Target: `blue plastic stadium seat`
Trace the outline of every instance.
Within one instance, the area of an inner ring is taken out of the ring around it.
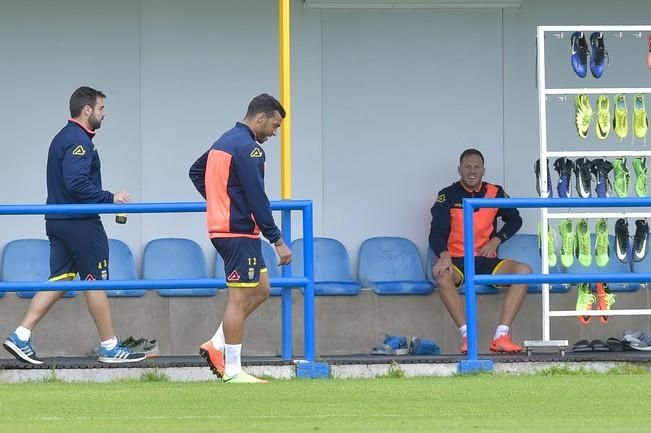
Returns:
[[[361,289],[361,285],[357,282],[353,280],[350,269],[349,256],[343,244],[336,240],[331,238],[324,238],[314,237],[314,244],[315,295],[358,295]],[[303,257],[303,239],[297,239],[292,244],[293,259],[292,260],[292,274],[295,276],[304,276]]]
[[[618,273],[628,273],[632,271],[628,263],[623,263],[618,260],[615,253],[615,239],[613,235],[609,235],[610,251],[611,253],[609,263],[604,267],[597,267],[594,256],[590,267],[585,267],[579,264],[576,257],[572,266],[566,269],[563,269],[564,272],[571,273],[595,273],[599,274]],[[614,292],[632,292],[637,290],[641,287],[639,283],[608,283],[609,289]],[[595,235],[593,233],[591,236],[592,251],[594,255]],[[591,285],[594,289],[594,284]]]
[[[47,281],[50,275],[50,249],[48,240],[40,239],[20,239],[9,242],[4,249],[2,261],[2,280],[6,282],[43,282]],[[32,298],[36,292],[27,292],[20,291],[16,294],[22,298]],[[76,292],[70,291],[65,293],[65,297],[74,297]]]
[[[438,258],[433,252],[429,246],[428,248],[427,257],[426,274],[428,279],[434,283],[436,288],[436,282],[432,274],[432,269],[433,265]],[[496,294],[500,291],[494,287],[489,285],[480,284],[476,286],[476,294]],[[463,283],[458,289],[461,294],[465,294],[465,286]]]
[[[538,274],[542,273],[542,266],[539,246],[538,235],[532,234],[517,234],[499,246],[498,254],[500,258],[516,260],[530,266],[534,274]],[[557,293],[569,291],[571,285],[559,283],[550,285],[550,290]],[[528,292],[535,293],[542,293],[542,284],[530,284],[528,287]],[[557,265],[553,267],[549,266],[549,274],[555,274],[560,273],[559,265],[560,258],[557,254]]]
[[[109,276],[110,280],[136,280],[138,279],[134,257],[129,247],[122,241],[114,239],[109,239]],[[116,290],[106,290],[108,297],[140,297],[145,294],[145,290],[132,290],[116,289]]]
[[[145,247],[143,255],[143,279],[195,279],[208,278],[208,274],[204,255],[200,246],[195,242],[189,239],[177,238],[163,238],[150,241]],[[159,289],[158,293],[162,296],[212,296],[216,295],[216,289],[208,288],[206,289]]]
[[[424,295],[432,293],[433,285],[426,277],[417,248],[410,240],[399,237],[374,237],[364,241],[360,247],[358,266],[358,277],[363,286],[371,288],[377,295]]]

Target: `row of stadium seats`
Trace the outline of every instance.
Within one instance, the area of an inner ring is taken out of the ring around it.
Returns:
[[[434,255],[429,248],[424,268],[417,247],[408,239],[397,237],[376,237],[365,240],[360,247],[358,265],[358,281],[352,277],[349,256],[343,243],[331,238],[315,238],[315,294],[320,295],[357,295],[363,286],[369,288],[379,295],[427,295],[436,287],[431,272]],[[143,252],[142,279],[210,278],[202,248],[197,243],[189,239],[175,238],[154,239],[147,244]],[[45,281],[49,275],[49,245],[47,240],[37,239],[23,239],[10,242],[4,247],[1,270],[1,280],[6,282]],[[517,259],[531,266],[534,273],[541,273],[541,267],[537,235],[518,234],[500,247],[500,257]],[[110,279],[115,280],[135,280],[139,278],[132,252],[126,244],[116,239],[110,239]],[[650,272],[651,268],[651,257],[634,264],[621,263],[614,256],[605,267],[583,267],[576,262],[569,269],[551,268],[550,273],[568,272],[581,273]],[[157,292],[162,296],[212,296],[216,294],[216,289],[161,289]],[[264,258],[271,278],[281,277],[275,252],[268,243],[262,242]],[[297,239],[292,244],[293,255],[292,270],[293,275],[303,275],[303,239]],[[109,290],[109,297],[143,296],[145,290]],[[610,283],[611,291],[636,291],[641,286],[636,283]],[[214,278],[225,278],[221,256],[215,254]],[[478,285],[477,290],[478,294],[491,294],[498,292],[493,286]],[[552,285],[552,292],[566,292],[571,288],[566,284]],[[529,286],[529,292],[541,292],[540,284]],[[33,292],[18,292],[18,296],[28,298],[33,296]],[[271,295],[279,295],[282,289],[272,286]],[[614,237],[611,235],[611,251],[614,251]],[[74,296],[75,292],[69,292],[66,296]]]

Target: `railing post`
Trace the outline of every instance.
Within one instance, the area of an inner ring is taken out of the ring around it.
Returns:
[[[292,307],[292,287],[283,287],[281,294],[281,355],[283,360],[291,360],[293,357],[293,328],[292,324],[293,320]],[[281,223],[284,243],[291,245],[291,210],[283,210],[281,214]],[[281,273],[282,277],[291,277],[291,264],[282,267]]]
[[[313,225],[313,210],[312,205],[310,202],[303,211],[304,254],[304,275],[309,281],[304,290],[304,331],[305,357],[308,362],[314,363],[316,359],[315,320],[314,272],[314,248]]]
[[[468,349],[467,360],[459,362],[458,369],[458,373],[469,373],[481,371],[492,371],[492,361],[488,360],[478,360],[477,327],[477,310],[476,306],[475,273],[474,239],[473,220],[474,207],[464,199],[463,204],[464,228],[464,267],[466,307],[467,343]]]

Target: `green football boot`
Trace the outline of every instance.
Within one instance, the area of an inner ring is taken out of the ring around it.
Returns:
[[[607,223],[606,219],[602,218],[596,223],[595,230],[595,261],[597,266],[601,267],[605,267],[608,263],[610,258],[610,254],[609,235],[608,230]]]
[[[624,139],[628,134],[628,120],[627,118],[628,114],[625,97],[623,94],[615,95],[614,101],[615,101],[614,117],[613,122],[613,127],[617,136],[621,139]]]
[[[645,99],[643,95],[635,95],[633,101],[633,130],[635,138],[645,138],[648,130],[648,119],[645,104]]]
[[[572,266],[574,259],[576,244],[576,237],[573,230],[572,221],[569,219],[564,219],[559,225],[559,229],[561,240],[561,263],[563,267],[568,268]]]
[[[556,233],[552,228],[548,226],[548,267],[554,267],[557,265],[556,242]],[[538,234],[539,248],[542,252],[542,242],[541,225],[539,222],[538,227]]]
[[[647,197],[647,178],[646,157],[636,157],[633,161],[633,165],[636,176],[635,189],[636,195],[639,197]]]
[[[578,245],[577,252],[577,257],[579,262],[582,266],[589,267],[592,262],[592,255],[591,236],[587,220],[583,218],[578,221],[576,228],[577,244]]]
[[[609,97],[606,95],[600,95],[597,100],[597,120],[595,124],[595,132],[597,137],[602,140],[606,139],[609,133],[611,126],[610,114],[609,101]]]
[[[577,296],[576,311],[587,311],[592,310],[592,305],[595,303],[596,299],[592,292],[591,288],[589,283],[579,283],[577,286]],[[578,319],[580,323],[584,324],[588,324],[591,320],[591,316],[579,316]]]
[[[574,102],[575,112],[575,124],[578,133],[581,138],[586,138],[593,118],[594,114],[589,102],[589,96],[585,94],[577,94]]]
[[[613,160],[614,178],[614,189],[618,197],[628,197],[628,192],[630,180],[630,174],[629,170],[626,165],[626,157],[618,157]]]

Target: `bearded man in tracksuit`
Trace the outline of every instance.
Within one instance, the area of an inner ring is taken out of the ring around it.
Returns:
[[[460,331],[462,342],[460,351],[467,354],[467,331],[464,307],[457,289],[463,283],[464,277],[463,211],[462,206],[462,198],[501,198],[508,197],[501,186],[482,181],[485,171],[483,154],[477,149],[467,149],[461,155],[458,169],[460,180],[440,191],[431,210],[432,218],[429,240],[430,246],[437,258],[432,269],[432,273],[437,282],[441,298]],[[481,208],[474,211],[474,219],[475,270],[477,274],[522,274],[533,273],[528,265],[514,260],[497,258],[497,247],[514,235],[523,224],[517,208]],[[512,341],[510,334],[510,328],[523,302],[527,292],[527,284],[512,284],[505,295],[499,323],[489,347],[491,351],[513,353],[523,351],[522,347]],[[497,227],[497,218],[502,218],[504,225],[498,232]]]

